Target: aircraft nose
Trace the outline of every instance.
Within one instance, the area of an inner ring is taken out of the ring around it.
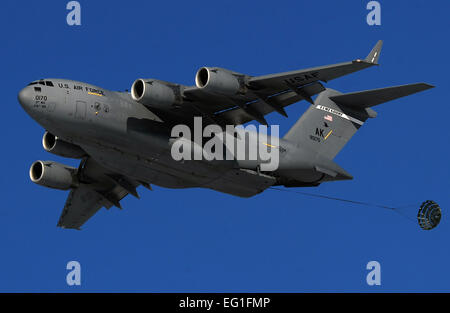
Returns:
[[[24,109],[27,109],[30,104],[32,99],[32,95],[31,91],[29,87],[24,87],[18,94],[18,100],[21,105]]]

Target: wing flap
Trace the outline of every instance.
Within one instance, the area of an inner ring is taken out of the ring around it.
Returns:
[[[140,184],[131,179],[109,171],[101,166],[90,157],[84,162],[82,162],[77,174],[81,181],[77,187],[72,189],[69,194],[57,225],[63,228],[78,229],[103,207],[109,208],[115,206],[121,209],[120,201],[126,196],[131,193],[137,196],[136,188]]]
[[[78,229],[101,208],[108,205],[103,196],[98,193],[87,185],[81,184],[78,188],[72,189],[67,199],[59,220],[57,226],[64,228],[74,229]]]
[[[248,104],[248,106],[257,111],[262,115],[266,115],[272,112],[276,111],[276,106],[283,108],[289,105],[304,99],[305,98],[298,93],[290,90],[284,90],[284,91],[273,96]],[[216,115],[219,119],[235,125],[244,124],[250,121],[254,120],[254,118],[239,107],[236,107],[229,110],[220,112]],[[321,92],[325,89],[321,83],[317,82],[301,88],[302,92],[310,97],[311,97]],[[267,101],[272,103],[275,105],[270,105]]]

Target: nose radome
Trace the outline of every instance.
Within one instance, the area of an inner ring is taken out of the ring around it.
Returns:
[[[32,97],[31,96],[31,92],[29,87],[24,87],[18,94],[18,100],[21,105],[25,108],[30,102]]]

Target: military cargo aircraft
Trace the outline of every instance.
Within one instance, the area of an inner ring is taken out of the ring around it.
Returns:
[[[62,79],[43,79],[32,82],[18,93],[18,100],[25,111],[46,130],[43,136],[42,143],[45,150],[63,157],[81,159],[79,166],[75,168],[52,161],[37,161],[32,164],[29,173],[33,182],[46,187],[70,191],[57,226],[65,228],[78,229],[101,208],[121,207],[120,201],[128,194],[139,197],[136,188],[141,185],[150,189],[152,184],[169,188],[206,188],[241,197],[251,197],[272,186],[298,187],[317,186],[324,182],[352,179],[351,175],[332,160],[367,119],[377,117],[373,106],[431,88],[430,84],[420,83],[349,93],[341,93],[323,86],[330,80],[377,65],[382,45],[380,40],[366,58],[342,63],[262,76],[251,76],[216,67],[204,67],[199,69],[195,77],[195,86],[186,86],[154,79],[137,79],[133,84],[130,92],[111,91],[85,83]],[[265,161],[249,157],[249,150],[256,149],[247,143],[243,158],[226,159],[174,160],[172,146],[179,140],[171,131],[178,124],[194,127],[195,118],[202,117],[203,126],[216,125],[229,137],[247,136],[245,132],[231,134],[226,125],[241,125],[254,121],[267,126],[265,115],[275,112],[287,117],[285,107],[302,100],[309,102],[310,106],[282,139],[269,135],[256,141],[265,145],[279,157],[276,169],[264,170],[262,166]]]

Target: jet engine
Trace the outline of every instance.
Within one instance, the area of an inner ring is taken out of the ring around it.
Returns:
[[[181,104],[181,93],[179,85],[170,84],[162,81],[151,79],[137,79],[133,84],[131,88],[131,95],[134,100],[144,105],[156,108],[162,109],[166,109],[172,106]]]
[[[76,172],[75,168],[68,166],[52,161],[36,161],[31,165],[29,173],[31,181],[37,184],[50,188],[65,190],[75,186],[74,176]]]
[[[59,156],[78,159],[86,155],[84,150],[78,146],[67,142],[60,139],[56,136],[46,131],[43,136],[42,143],[45,150],[51,153],[55,154]]]
[[[238,94],[245,94],[246,90],[244,78],[244,75],[220,68],[215,68],[203,67],[198,70],[195,78],[196,86],[207,91],[212,93],[216,93],[225,95],[230,96]]]

